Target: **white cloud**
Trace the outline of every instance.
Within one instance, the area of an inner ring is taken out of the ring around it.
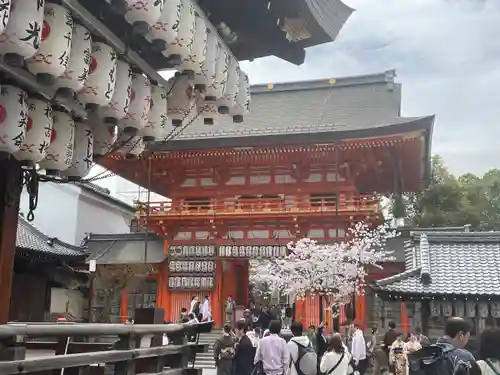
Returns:
[[[356,10],[335,42],[309,49],[304,64],[298,67],[273,57],[259,59],[251,63],[246,62],[242,64],[249,74],[253,83],[277,82],[373,73],[395,68],[398,73],[398,80],[403,83],[403,115],[416,115],[437,114],[433,142],[433,152],[441,154],[454,172],[470,171],[480,173],[490,168],[500,167],[500,148],[495,144],[500,137],[500,44],[500,2],[489,0],[344,0]]]

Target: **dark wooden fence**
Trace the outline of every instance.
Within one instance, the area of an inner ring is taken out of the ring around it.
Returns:
[[[59,324],[9,324],[0,326],[0,375],[18,374],[47,375],[101,375],[105,374],[126,375],[161,375],[179,375],[188,373],[192,375],[201,375],[201,371],[188,367],[188,363],[193,360],[197,352],[205,351],[206,347],[195,342],[188,342],[186,335],[191,336],[196,332],[205,332],[210,331],[212,323],[203,323],[196,325],[168,324],[146,324],[142,325],[57,323]],[[52,350],[56,355],[36,357],[36,350]],[[33,358],[26,358],[26,351],[35,351]],[[168,336],[168,345],[163,345],[163,333]]]

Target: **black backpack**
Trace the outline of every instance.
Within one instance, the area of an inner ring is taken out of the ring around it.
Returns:
[[[445,375],[468,374],[469,372],[470,364],[461,360],[454,354],[455,348],[448,348],[437,344],[427,346],[415,352],[408,354],[409,375]]]
[[[314,349],[310,342],[309,345],[305,346],[295,341],[292,341],[297,345],[298,349],[298,357],[296,362],[290,361],[290,366],[294,365],[296,369],[298,375],[317,375],[317,354]]]

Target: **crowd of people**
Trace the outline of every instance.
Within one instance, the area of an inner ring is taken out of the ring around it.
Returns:
[[[470,336],[471,327],[467,321],[461,318],[451,318],[447,321],[443,336],[434,344],[418,329],[406,336],[397,331],[394,323],[389,324],[390,329],[384,334],[382,342],[378,342],[378,333],[376,328],[372,329],[370,338],[366,339],[361,326],[353,326],[350,334],[346,337],[337,332],[329,336],[325,335],[322,324],[317,328],[312,326],[306,332],[300,322],[292,322],[288,324],[292,336],[287,342],[281,332],[284,322],[278,319],[272,319],[270,309],[264,307],[257,317],[250,309],[245,317],[235,323],[234,330],[227,323],[224,327],[223,335],[214,345],[214,357],[218,375],[357,375],[364,375],[370,366],[374,375],[390,374],[395,375],[500,375],[500,328],[487,329],[480,335],[480,348],[477,362],[471,353],[464,348]]]
[[[186,308],[182,308],[180,312],[180,316],[179,321],[182,323],[193,323],[206,322],[211,320],[211,309],[209,297],[205,295],[203,303],[198,300],[200,299],[196,296],[193,296],[191,300],[189,310]]]

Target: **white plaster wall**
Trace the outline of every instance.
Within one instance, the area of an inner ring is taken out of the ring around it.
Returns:
[[[38,202],[38,206],[34,213],[35,217],[33,224],[45,234],[51,237],[56,237],[63,241],[74,244],[76,233],[76,229],[78,202],[78,197],[80,192],[80,188],[73,185],[64,184],[40,183],[39,187]],[[25,189],[21,197],[20,208],[22,213],[26,216],[29,210],[29,197]]]
[[[75,245],[79,245],[87,233],[130,233],[130,224],[133,214],[132,209],[128,209],[122,205],[110,201],[92,192],[70,184],[63,184],[41,183],[39,189],[39,200],[33,223],[43,233],[51,237],[56,237],[65,242]],[[28,212],[29,204],[28,194],[24,191],[21,198],[21,211],[26,216]]]
[[[77,213],[77,219],[74,242],[79,245],[87,233],[115,234],[120,233],[130,233],[130,223],[133,216],[133,212],[113,202],[107,201],[83,189],[79,198]]]
[[[77,319],[82,319],[85,307],[84,305],[86,300],[83,297],[80,292],[73,290],[66,289],[60,288],[51,288],[51,296],[50,313],[56,313],[63,314],[67,312]]]

